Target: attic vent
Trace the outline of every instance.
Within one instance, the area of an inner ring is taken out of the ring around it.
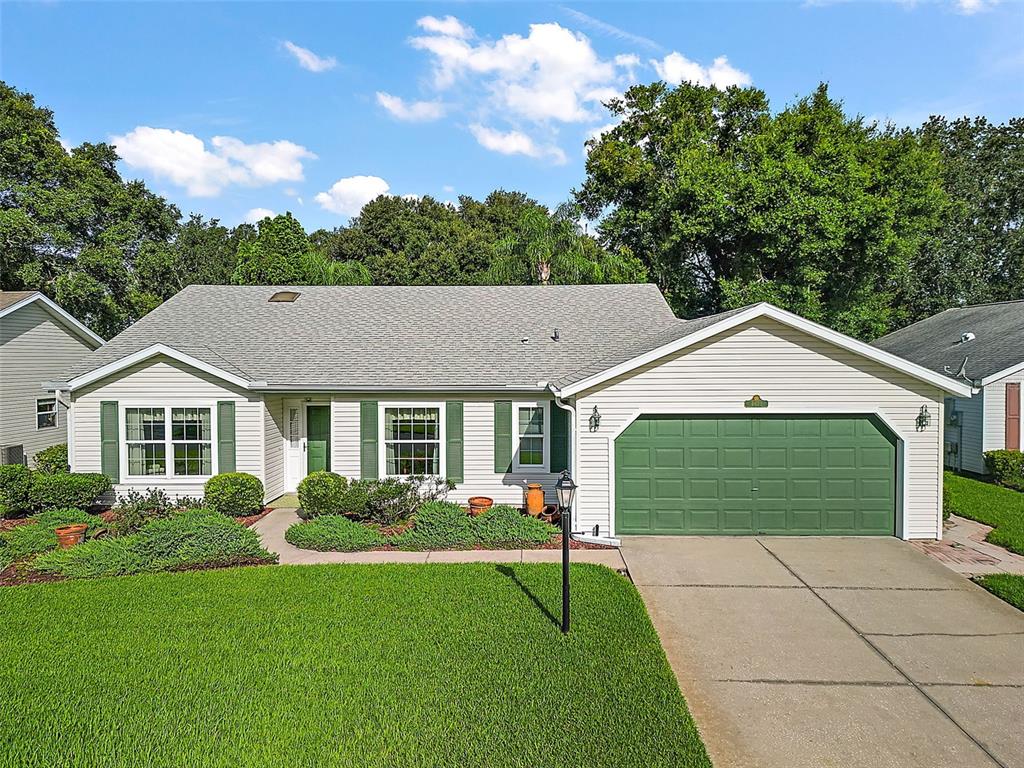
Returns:
[[[294,291],[279,291],[272,295],[269,300],[271,302],[293,302],[298,298],[300,294]]]
[[[974,340],[977,336],[972,332],[963,332],[960,338],[960,342],[961,344],[969,342]]]

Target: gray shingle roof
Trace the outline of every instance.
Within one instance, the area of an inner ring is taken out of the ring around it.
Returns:
[[[596,370],[653,348],[708,320],[678,321],[655,285],[589,285],[585,286],[297,287],[300,297],[293,303],[271,303],[268,298],[283,287],[247,286],[189,286],[69,371],[69,379],[160,342],[202,361],[272,388],[366,389],[535,387],[539,381],[577,380]],[[551,339],[557,327],[561,340]]]
[[[0,311],[36,294],[36,291],[0,291]]]
[[[1000,372],[1024,361],[1024,300],[1018,300],[949,309],[880,338],[872,343],[878,348],[896,354],[937,372],[944,373],[947,366],[955,376],[967,356],[966,372],[972,378],[981,379]],[[975,333],[975,339],[961,343],[961,336],[966,333]]]

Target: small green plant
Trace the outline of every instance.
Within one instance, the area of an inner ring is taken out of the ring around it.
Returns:
[[[541,520],[522,514],[517,508],[507,505],[498,505],[492,507],[474,520],[477,537],[482,544],[491,547],[515,547],[531,543],[544,543],[559,531],[556,527]]]
[[[340,551],[347,552],[364,550],[382,546],[386,543],[386,539],[374,528],[339,515],[324,515],[308,522],[298,523],[290,527],[285,534],[286,541],[296,547],[319,551]]]
[[[370,495],[370,490],[376,481],[360,480],[350,481],[339,503],[341,513],[351,518],[358,520],[367,519],[367,511]]]
[[[414,526],[393,538],[393,543],[400,548],[414,550],[457,549],[471,547],[477,542],[477,536],[473,519],[457,504],[448,502],[435,501],[424,503],[416,513]]]
[[[29,512],[31,508],[31,497],[32,471],[22,464],[0,465],[0,518],[14,517]]]
[[[115,536],[122,536],[134,533],[151,520],[166,518],[185,510],[202,507],[202,500],[189,497],[179,497],[173,500],[163,489],[151,488],[142,493],[134,489],[119,497],[118,502],[114,509],[115,516],[109,527],[109,532]]]
[[[30,491],[31,505],[34,510],[41,510],[49,508],[72,508],[87,509],[95,506],[102,496],[111,490],[111,482],[107,476],[97,473],[66,473],[48,474],[44,472],[33,472]]]
[[[262,509],[264,490],[262,482],[254,476],[246,473],[237,472],[219,474],[209,479],[204,486],[204,506],[229,517],[237,517],[255,514]]]
[[[317,471],[306,476],[299,484],[297,490],[300,506],[299,516],[306,520],[323,515],[337,515],[342,513],[343,503],[349,484],[347,479],[333,472]]]
[[[79,509],[52,509],[29,518],[31,522],[16,527],[0,534],[0,569],[5,568],[15,561],[56,548],[58,543],[55,528],[76,523],[85,523],[89,526],[87,536],[94,534],[103,526],[102,520]]]
[[[68,473],[70,469],[68,458],[68,448],[67,444],[58,444],[44,449],[34,455],[34,461],[35,467],[37,471],[50,474]]]
[[[985,452],[984,456],[987,470],[1000,485],[1020,491],[1024,491],[1024,452],[1011,450],[995,450]]]

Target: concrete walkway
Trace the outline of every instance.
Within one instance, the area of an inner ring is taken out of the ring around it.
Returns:
[[[996,573],[1007,573],[1024,575],[1024,557],[990,543],[985,540],[992,527],[954,515],[945,523],[942,541],[913,541],[913,546],[957,573],[968,577]]]
[[[1023,768],[1024,756],[1024,615],[904,542],[880,538],[700,537],[625,537],[620,551],[645,601],[681,687],[716,766],[771,768],[939,768]]]
[[[274,510],[253,525],[253,530],[258,533],[265,548],[278,554],[281,564],[346,563],[416,563],[439,562],[453,563],[486,562],[561,562],[561,551],[548,549],[426,551],[422,552],[380,551],[346,553],[338,552],[320,552],[298,548],[288,543],[284,537],[286,529],[301,520],[294,509],[279,508]],[[572,550],[570,558],[572,562],[581,562],[599,564],[618,570],[626,568],[618,549],[602,549],[598,550]]]

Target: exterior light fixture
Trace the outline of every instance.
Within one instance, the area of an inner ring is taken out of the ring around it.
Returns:
[[[594,432],[598,431],[600,424],[601,416],[596,405],[595,405],[589,418],[589,424],[590,432]]]
[[[916,419],[916,424],[918,431],[923,431],[931,424],[931,415],[928,409],[927,405],[922,405]]]
[[[561,630],[563,634],[568,634],[570,626],[569,603],[569,552],[571,509],[577,487],[567,470],[562,472],[555,486],[558,503],[560,510],[562,529],[562,617]]]

